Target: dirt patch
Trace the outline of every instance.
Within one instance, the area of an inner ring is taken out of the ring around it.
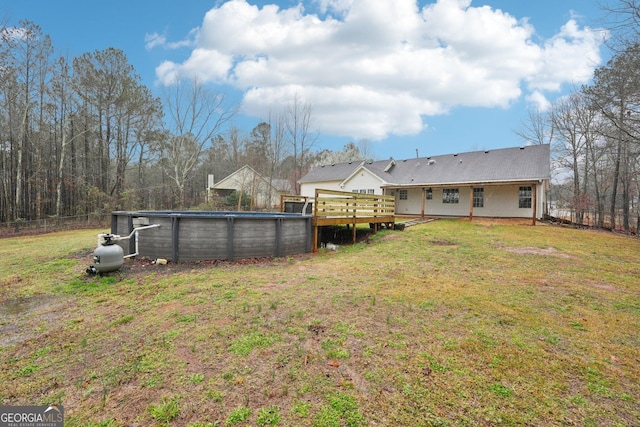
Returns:
[[[530,247],[504,247],[501,249],[511,253],[520,254],[529,254],[545,256],[554,256],[564,258],[575,258],[573,256],[559,252],[557,249],[550,247],[546,248]]]
[[[284,289],[286,284],[284,283],[276,283],[270,282],[258,288],[257,287],[257,291],[264,293],[269,293],[278,291]]]
[[[6,301],[0,304],[0,347],[7,347],[13,345],[19,344],[32,339],[40,334],[39,328],[43,322],[50,323],[61,317],[69,306],[66,302],[57,297],[49,295],[39,295],[27,298],[20,298]]]
[[[591,283],[590,285],[595,288],[604,290],[609,291],[615,291],[617,288],[615,286],[607,284],[599,283]]]
[[[430,243],[439,246],[455,246],[456,244],[457,243],[444,239],[434,239],[430,241]]]
[[[460,221],[466,222],[470,221],[470,222],[487,226],[492,225],[532,225],[532,218],[499,218],[479,217],[475,217],[471,220],[467,217],[464,218],[460,218]],[[536,225],[546,225],[540,221],[536,221]]]

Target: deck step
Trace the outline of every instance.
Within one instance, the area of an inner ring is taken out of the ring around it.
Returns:
[[[405,229],[406,228],[423,223],[426,223],[434,221],[436,219],[430,218],[417,218],[404,222],[400,223],[403,224]]]

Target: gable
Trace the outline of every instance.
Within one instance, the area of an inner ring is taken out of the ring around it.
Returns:
[[[214,184],[213,188],[218,189],[231,189],[238,190],[243,187],[247,188],[259,186],[261,188],[267,188],[269,185],[269,181],[249,166],[245,165],[220,181]],[[287,180],[273,179],[271,185],[275,192],[281,192],[285,193],[290,191],[290,185]]]
[[[253,169],[246,165],[241,168],[226,177],[220,181],[214,184],[213,188],[220,189],[236,189],[244,184],[245,186],[249,184],[257,173]]]
[[[365,166],[361,165],[351,174],[347,178],[341,182],[340,187],[345,189],[346,191],[350,191],[354,189],[379,189],[386,182],[375,173],[371,172]]]

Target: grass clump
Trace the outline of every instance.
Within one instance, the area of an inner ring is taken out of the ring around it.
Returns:
[[[233,340],[229,347],[229,351],[236,354],[236,355],[245,356],[249,355],[255,348],[265,348],[270,346],[279,340],[279,334],[269,333],[265,334],[256,331],[239,337]]]
[[[180,414],[179,405],[179,398],[176,396],[169,398],[163,398],[160,404],[154,405],[149,405],[149,412],[154,420],[164,423],[168,426],[172,420],[176,418]]]
[[[355,397],[339,392],[328,396],[329,405],[323,405],[320,410],[316,415],[313,422],[313,427],[341,427],[343,424],[349,427],[358,427],[366,425],[366,419],[359,410]]]
[[[230,426],[235,425],[241,423],[245,421],[249,418],[252,413],[251,409],[245,406],[240,406],[231,411],[231,413],[226,417],[225,425]]]
[[[260,426],[277,426],[280,422],[280,408],[276,405],[272,405],[268,407],[263,407],[259,409],[257,413],[256,424]]]

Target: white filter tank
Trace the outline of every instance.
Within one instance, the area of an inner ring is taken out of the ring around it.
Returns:
[[[101,245],[96,248],[93,255],[94,267],[98,272],[102,273],[116,271],[124,264],[124,250],[112,240],[113,235],[105,234],[101,235],[102,239]]]

